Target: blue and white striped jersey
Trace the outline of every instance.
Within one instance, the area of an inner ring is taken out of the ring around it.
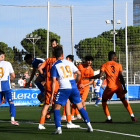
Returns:
[[[103,81],[101,79],[97,79],[93,82],[96,82],[95,89],[96,89],[95,92],[100,92],[100,88],[102,84]]]
[[[51,70],[51,77],[57,77],[59,84],[59,89],[66,89],[73,88],[77,87],[75,83],[74,85],[75,81],[75,80],[73,74],[74,73],[79,69],[73,64],[73,63],[67,60],[63,59],[57,61],[52,65]]]
[[[2,91],[6,91],[11,89],[10,82],[10,75],[9,77],[10,73],[13,73],[14,71],[12,66],[10,62],[4,61],[0,61],[0,93]]]

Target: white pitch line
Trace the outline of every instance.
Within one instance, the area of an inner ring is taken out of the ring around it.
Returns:
[[[104,130],[96,129],[93,130],[96,131],[97,131],[109,133],[118,134],[127,136],[136,137],[140,137],[140,135],[136,135],[124,133],[116,132]],[[28,122],[18,122],[21,123],[25,123],[34,124],[38,124],[40,123]],[[56,125],[54,124],[44,123],[46,124],[44,125]],[[10,121],[1,121],[0,119],[0,122],[12,122]],[[79,129],[88,129],[86,128],[80,127]],[[66,125],[62,125],[60,126],[66,127]]]

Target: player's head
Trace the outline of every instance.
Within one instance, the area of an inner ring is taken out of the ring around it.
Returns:
[[[87,66],[90,66],[92,64],[93,58],[92,56],[88,55],[86,56],[85,57],[85,62]]]
[[[53,54],[56,58],[57,59],[61,57],[62,57],[63,51],[62,46],[58,45],[54,48]]]
[[[58,40],[56,39],[51,39],[51,45],[52,47],[56,47],[58,44]]]
[[[4,60],[5,56],[5,52],[1,50],[0,51],[0,60]]]
[[[67,57],[66,55],[66,60],[68,60],[72,62],[74,61],[74,55],[68,55]]]
[[[23,79],[22,75],[20,78],[21,79]]]
[[[117,59],[117,57],[115,52],[114,51],[110,51],[108,54],[108,57],[109,61],[113,61],[111,60],[116,61]]]
[[[26,54],[25,58],[24,56],[24,60],[25,60],[27,64],[31,65],[32,63],[33,58],[31,54]]]

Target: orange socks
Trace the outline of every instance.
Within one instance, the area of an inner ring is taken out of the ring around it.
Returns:
[[[67,115],[67,122],[71,121],[71,115]]]
[[[63,116],[66,116],[65,107],[65,105],[63,105]]]
[[[107,103],[106,102],[102,102],[102,106],[105,114],[107,117],[110,116],[110,115]]]
[[[134,113],[133,112],[131,108],[129,102],[128,104],[127,100],[125,100],[122,102],[125,107],[128,111],[130,115]]]
[[[40,117],[40,124],[44,124],[45,122],[45,117]]]

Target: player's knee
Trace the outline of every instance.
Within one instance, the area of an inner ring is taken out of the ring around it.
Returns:
[[[102,102],[107,102],[107,99],[103,98],[102,97]]]
[[[13,102],[9,102],[10,105],[15,103]]]
[[[123,99],[119,99],[123,102],[125,99],[125,97],[121,98]]]

